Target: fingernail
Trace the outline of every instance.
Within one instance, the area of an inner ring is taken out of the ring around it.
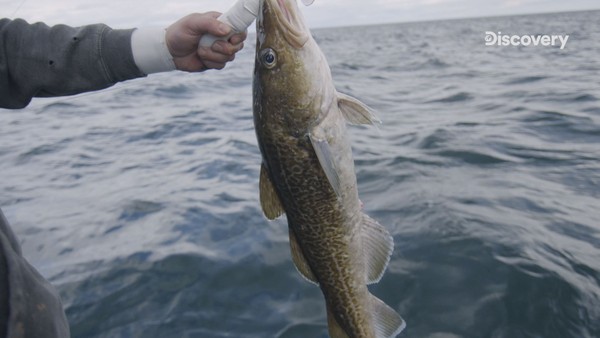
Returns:
[[[223,52],[223,48],[220,43],[214,43],[211,48],[214,52],[221,53]]]
[[[219,32],[224,35],[229,34],[231,30],[231,27],[229,25],[222,23],[220,23],[218,27]]]
[[[243,43],[238,43],[240,44],[233,45],[233,52],[236,53],[240,51],[242,48],[243,50]]]
[[[242,38],[237,35],[233,35],[235,36],[231,37],[230,42],[232,45],[236,45],[240,43],[242,40],[240,39]]]

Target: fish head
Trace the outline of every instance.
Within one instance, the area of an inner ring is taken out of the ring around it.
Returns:
[[[305,129],[316,122],[330,106],[335,96],[335,91],[329,67],[323,54],[311,35],[298,6],[295,0],[262,0],[257,22],[257,35],[256,56],[254,76],[254,87],[255,109],[257,105],[263,114],[276,114],[279,119],[285,121],[288,126],[297,130]]]
[[[259,36],[260,48],[265,48],[267,44],[286,50],[288,46],[300,50],[304,47],[310,38],[310,32],[307,27],[303,17],[295,0],[262,0],[260,4],[260,9],[257,21],[257,26],[259,29]]]

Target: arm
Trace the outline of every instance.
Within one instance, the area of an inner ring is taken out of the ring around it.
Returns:
[[[131,47],[131,35],[133,30],[114,30],[103,24],[98,24],[76,28],[60,25],[50,27],[42,23],[31,24],[19,19],[15,20],[1,19],[0,24],[0,106],[8,108],[21,108],[26,106],[33,96],[53,96],[70,95],[86,91],[96,90],[108,87],[117,82],[144,76],[134,62]]]
[[[9,108],[24,108],[35,97],[70,95],[109,87],[117,82],[144,76],[151,73],[177,69],[192,72],[223,68],[227,62],[232,61],[239,50],[243,48],[243,42],[246,37],[245,33],[233,35],[228,41],[218,41],[209,48],[204,47],[198,48],[198,41],[202,35],[208,33],[218,36],[227,36],[232,28],[216,20],[220,13],[210,12],[203,14],[191,14],[174,23],[167,29],[114,30],[103,24],[98,24],[75,28],[62,25],[50,27],[42,23],[29,24],[23,20],[0,19],[0,107]]]

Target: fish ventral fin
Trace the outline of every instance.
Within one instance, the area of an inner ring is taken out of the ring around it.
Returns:
[[[314,284],[318,286],[318,282],[311,269],[305,257],[294,233],[290,227],[289,230],[289,236],[291,253],[294,264],[298,271],[305,279]]]
[[[274,220],[283,214],[284,210],[280,200],[276,193],[267,170],[264,163],[262,163],[261,166],[259,182],[260,198],[261,207],[265,216],[270,220]]]
[[[372,311],[373,321],[376,333],[376,338],[391,338],[395,337],[405,329],[406,323],[399,314],[381,300],[373,295],[371,293],[370,298]]]
[[[338,102],[338,106],[344,117],[348,123],[358,125],[364,124],[371,125],[382,122],[377,117],[373,109],[372,109],[357,99],[348,95],[337,92]]]
[[[329,144],[325,139],[321,140],[310,134],[309,135],[310,140],[316,154],[320,164],[330,184],[338,198],[341,198],[341,185],[340,180],[336,166],[334,157]]]
[[[364,253],[366,269],[366,279],[367,284],[377,283],[382,277],[389,262],[394,246],[393,239],[385,227],[384,227],[376,221],[365,214],[362,214],[362,227],[361,231],[362,241],[362,246]]]

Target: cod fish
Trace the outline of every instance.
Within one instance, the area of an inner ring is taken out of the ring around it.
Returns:
[[[253,90],[253,111],[256,134],[263,161],[260,174],[260,204],[265,215],[270,221],[286,213],[288,222],[292,258],[298,270],[305,278],[319,286],[325,298],[330,336],[334,338],[351,337],[369,338],[394,337],[404,329],[406,323],[394,310],[369,292],[367,285],[378,282],[383,274],[393,250],[393,239],[385,228],[361,211],[351,149],[346,133],[346,124],[372,124],[377,121],[371,109],[356,99],[336,91],[326,59],[307,28],[295,0],[262,0],[257,22],[257,38]]]

